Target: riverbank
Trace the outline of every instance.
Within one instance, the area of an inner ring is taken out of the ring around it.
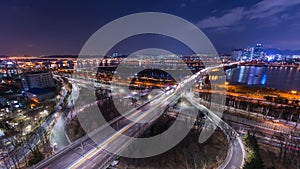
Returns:
[[[300,95],[298,91],[287,91],[279,90],[274,88],[264,87],[265,88],[257,87],[250,87],[242,85],[232,85],[228,84],[226,85],[220,85],[219,87],[227,88],[226,89],[226,93],[233,96],[245,96],[253,98],[262,99],[264,99],[264,96],[276,96],[284,98],[288,98],[290,100],[298,100],[300,99]]]
[[[229,82],[226,82],[226,84],[219,85],[215,85],[214,88],[216,90],[204,89],[200,89],[196,88],[195,91],[203,93],[208,92],[212,93],[225,94],[231,96],[239,97],[243,97],[251,99],[258,99],[265,100],[265,96],[270,96],[275,97],[286,98],[289,100],[300,100],[300,91],[292,90],[294,91],[286,91],[273,88],[265,87],[258,87],[242,85],[237,85],[229,84]],[[226,91],[226,93],[223,92]]]

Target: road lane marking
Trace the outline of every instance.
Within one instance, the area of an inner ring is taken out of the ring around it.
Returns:
[[[104,147],[108,144],[115,140],[115,139],[121,135],[138,122],[135,121],[123,128],[118,132],[112,136],[110,138],[100,145],[95,149],[89,151],[86,156],[85,156],[79,160],[69,167],[67,168],[70,169],[76,169],[80,166],[85,162],[91,158],[97,153],[101,150],[105,149]],[[151,113],[153,111],[147,110],[146,112],[139,117],[137,121],[141,120],[143,118],[147,115]],[[154,110],[163,104],[164,104],[164,102],[160,102],[160,104],[157,104],[154,108]],[[174,92],[165,99],[167,100],[176,94]]]

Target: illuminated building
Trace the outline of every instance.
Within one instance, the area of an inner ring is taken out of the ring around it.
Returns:
[[[253,58],[254,52],[254,48],[253,47],[249,47],[249,48],[244,49],[243,54],[243,60],[252,60]]]
[[[20,73],[20,71],[16,63],[12,62],[13,61],[0,60],[0,76],[3,77],[11,77]]]
[[[253,54],[253,58],[251,59],[260,59],[261,57],[262,49],[262,45],[260,44],[256,44]]]
[[[32,72],[24,73],[22,79],[23,86],[25,91],[28,91],[29,89],[38,88],[38,89],[54,87],[55,86],[52,74],[50,71],[40,71],[36,72]]]
[[[231,60],[237,61],[242,60],[242,57],[243,53],[242,49],[234,49],[233,51],[232,49]]]

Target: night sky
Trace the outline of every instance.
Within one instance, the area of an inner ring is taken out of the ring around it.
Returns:
[[[127,1],[123,0],[117,1],[113,0],[105,1],[70,1],[38,0],[34,1],[28,0],[4,0],[0,2],[0,19],[1,23],[0,34],[0,55],[36,55],[59,54],[78,54],[86,40],[96,31],[104,25],[117,18],[130,14],[141,12],[163,12],[176,15],[185,19],[197,25],[209,38],[215,46],[219,53],[230,53],[233,48],[243,48],[258,43],[262,43],[264,48],[271,47],[283,49],[300,49],[300,0],[201,0],[145,0]],[[143,47],[148,45],[147,38],[143,38],[137,38],[136,43],[130,42],[129,44]],[[125,47],[119,49],[121,53],[129,53]],[[151,42],[158,40],[160,38],[154,37]]]

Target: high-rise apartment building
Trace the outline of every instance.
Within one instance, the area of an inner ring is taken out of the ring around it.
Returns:
[[[245,49],[244,48],[243,55],[243,60],[252,60],[253,59],[254,51],[254,47],[249,47]]]
[[[36,88],[45,88],[54,87],[55,85],[53,77],[51,72],[49,71],[39,71],[37,72],[32,72],[24,73],[22,79],[23,86],[25,91],[28,91],[29,89]]]
[[[238,61],[242,60],[243,52],[243,50],[241,49],[234,49],[233,51],[232,49],[231,60],[236,61]]]
[[[262,47],[262,45],[260,44],[256,44],[253,55],[253,58],[251,59],[261,59]]]

